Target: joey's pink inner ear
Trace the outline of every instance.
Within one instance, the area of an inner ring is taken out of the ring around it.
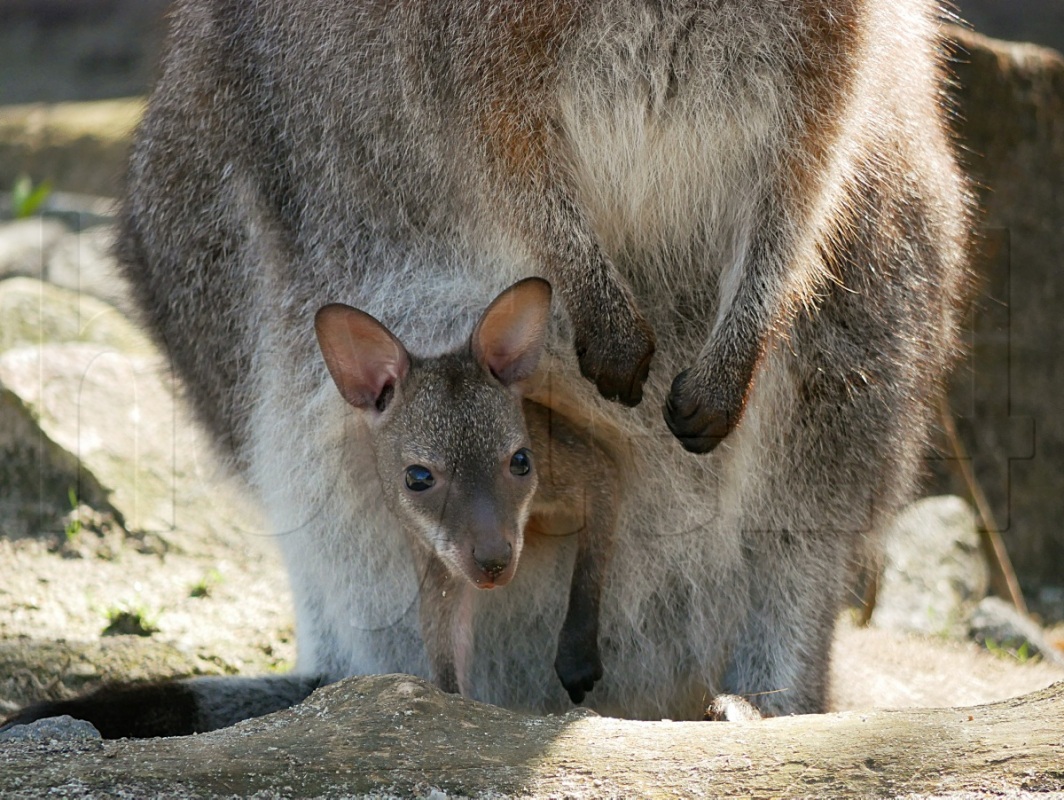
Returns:
[[[321,308],[315,316],[315,329],[322,354],[334,382],[347,402],[360,409],[383,411],[395,386],[404,379],[409,369],[410,361],[405,349],[386,327],[369,314],[342,304],[331,304]]]
[[[544,348],[550,319],[551,285],[541,278],[527,278],[504,290],[486,309],[473,332],[470,344],[474,356],[480,364],[488,369],[506,386],[529,377],[535,371]]]

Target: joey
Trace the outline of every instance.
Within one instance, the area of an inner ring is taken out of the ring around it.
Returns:
[[[606,449],[548,406],[523,398],[524,388],[539,364],[548,329],[551,292],[548,282],[530,277],[505,290],[485,310],[465,347],[433,358],[416,358],[375,318],[348,305],[330,304],[317,311],[315,325],[322,354],[342,397],[366,419],[383,497],[408,537],[420,577],[420,627],[436,682],[446,691],[468,693],[468,671],[474,645],[471,592],[507,586],[517,569],[530,516],[539,535],[577,531],[578,545],[567,614],[560,635],[555,671],[574,702],[580,702],[603,673],[598,648],[598,607],[615,517],[617,469]]]

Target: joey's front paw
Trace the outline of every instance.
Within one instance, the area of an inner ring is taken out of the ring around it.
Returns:
[[[652,329],[640,316],[634,316],[629,326],[611,330],[612,325],[598,325],[590,333],[577,331],[575,346],[582,374],[594,383],[602,396],[609,400],[615,400],[629,407],[637,406],[642,400],[643,386],[648,376],[650,365],[655,349],[655,339]]]
[[[748,381],[741,386],[728,386],[726,380],[706,386],[706,381],[697,379],[693,370],[684,370],[674,380],[663,410],[665,423],[687,451],[700,454],[710,452],[735,428],[742,414],[744,398]]]
[[[592,690],[596,682],[602,679],[604,672],[596,642],[573,647],[560,646],[555,661],[555,671],[574,704],[579,704],[584,700],[587,693]]]

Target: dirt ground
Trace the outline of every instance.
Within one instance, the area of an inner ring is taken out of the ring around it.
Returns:
[[[175,530],[131,538],[105,524],[94,530],[91,523],[76,531],[14,539],[0,538],[0,714],[35,699],[62,697],[103,681],[182,674],[258,674],[291,669],[295,659],[294,632],[287,579],[272,539],[253,530],[219,532],[217,536],[191,536]]]

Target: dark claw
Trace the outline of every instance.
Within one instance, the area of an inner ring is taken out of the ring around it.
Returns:
[[[643,400],[643,386],[649,375],[650,366],[655,350],[655,346],[652,332],[647,328],[644,337],[633,340],[639,347],[629,347],[627,351],[622,347],[604,350],[596,347],[594,352],[586,341],[576,340],[575,347],[582,375],[595,384],[599,392],[605,399],[618,402],[628,407],[636,407]]]
[[[643,395],[643,387],[649,376],[650,365],[654,354],[654,348],[653,346],[638,366],[631,382],[625,395],[619,398],[620,402],[629,407],[635,407],[642,401]]]
[[[559,652],[555,662],[555,671],[574,704],[579,704],[585,699],[586,695],[603,676],[604,672],[596,647],[593,651],[582,653],[567,653]]]
[[[663,409],[663,416],[668,427],[684,448],[690,452],[698,454],[708,453],[718,446],[734,427],[735,413],[731,410],[715,409],[709,406],[710,398],[685,397],[685,386],[690,373],[686,369],[675,378]]]

